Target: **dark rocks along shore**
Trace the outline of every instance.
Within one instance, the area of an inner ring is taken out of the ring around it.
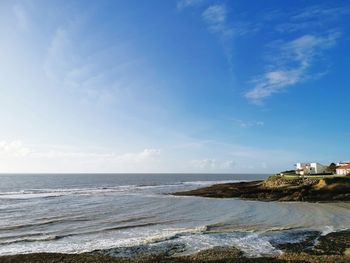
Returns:
[[[263,201],[298,201],[321,202],[346,201],[350,201],[350,177],[318,178],[305,178],[305,179],[297,177],[293,178],[286,178],[282,176],[272,176],[263,181],[257,181],[233,183],[219,184],[207,187],[189,191],[174,193],[174,195],[183,196],[197,196],[217,198],[238,198]]]
[[[41,253],[0,257],[0,263],[95,263],[150,263],[154,262],[165,263],[225,263],[301,263],[350,263],[350,231],[333,232],[322,237],[319,232],[311,233],[308,238],[298,243],[285,243],[276,247],[284,252],[283,254],[273,257],[247,257],[243,252],[236,248],[232,247],[218,247],[200,252],[193,255],[183,256],[179,256],[166,254],[141,254],[135,257],[128,258],[114,257],[108,256],[102,251],[98,251],[89,253],[75,254]]]

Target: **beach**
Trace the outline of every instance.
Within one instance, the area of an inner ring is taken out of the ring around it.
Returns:
[[[216,185],[251,182],[263,179],[268,175],[210,174],[96,174],[84,175],[70,174],[66,175],[1,175],[0,188],[0,262],[221,262],[287,262],[288,258],[301,259],[306,257],[315,260],[305,262],[336,262],[347,259],[350,222],[350,206],[349,202],[323,203],[295,202],[269,202],[253,201],[236,198],[211,198],[192,196],[174,196],[174,192],[184,192]],[[319,248],[316,244],[321,244],[323,248]]]

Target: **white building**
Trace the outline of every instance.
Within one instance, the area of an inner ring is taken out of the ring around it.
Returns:
[[[314,162],[315,163],[297,163],[296,166],[296,174],[303,175],[317,174],[321,174],[326,172],[327,166],[322,165]]]
[[[341,175],[346,175],[350,174],[350,164],[346,164],[348,165],[341,165],[336,168],[336,174]]]
[[[350,165],[350,162],[340,162],[336,163],[336,166],[345,166]]]

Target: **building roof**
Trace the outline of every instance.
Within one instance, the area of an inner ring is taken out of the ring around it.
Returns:
[[[350,169],[350,163],[349,165],[345,165],[337,167],[336,169]]]

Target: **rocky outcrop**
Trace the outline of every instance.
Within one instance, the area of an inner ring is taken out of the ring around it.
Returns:
[[[297,177],[293,178],[286,178],[282,176],[272,176],[263,181],[258,181],[234,183],[220,184],[194,190],[182,192],[174,193],[174,195],[185,196],[197,196],[219,198],[239,198],[264,201],[298,201],[321,202],[344,201],[350,201],[350,178],[346,177],[342,178],[338,177],[321,179],[313,178],[305,178],[305,179]]]

